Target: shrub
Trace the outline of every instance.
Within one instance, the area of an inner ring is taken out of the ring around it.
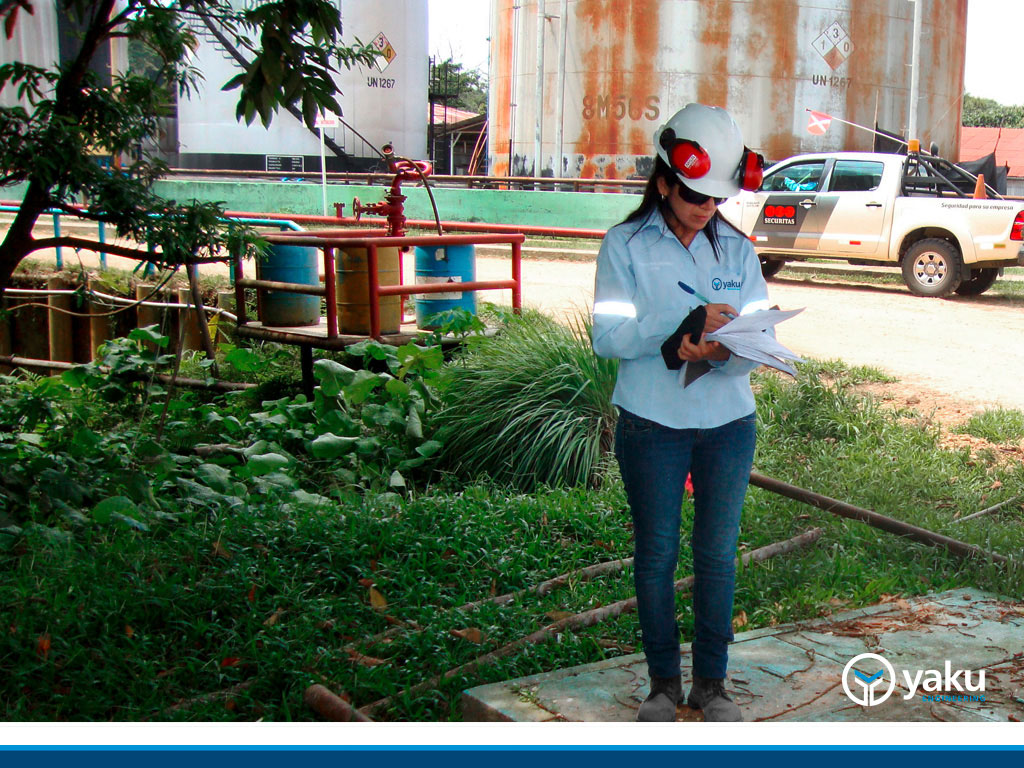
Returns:
[[[612,447],[616,413],[611,401],[618,361],[597,358],[590,347],[590,321],[581,315],[570,329],[536,312],[507,318],[502,328],[493,337],[477,337],[445,371],[443,406],[437,418],[439,442],[444,444],[441,464],[464,478],[485,476],[528,492],[540,485],[567,486],[595,483],[601,459]]]

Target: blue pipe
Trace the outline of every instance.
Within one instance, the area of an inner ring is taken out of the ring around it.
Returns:
[[[54,230],[54,234],[57,239],[61,236],[60,227],[60,213],[53,213]],[[61,246],[57,245],[55,249],[56,259],[56,266],[58,271],[63,270],[62,253]]]
[[[222,218],[221,221],[235,221],[240,223],[267,226],[274,226],[283,230],[304,231],[302,227],[296,223],[288,220],[249,218]],[[42,212],[53,216],[55,237],[60,237],[60,216],[65,215],[74,215],[55,209],[48,209]],[[58,270],[63,269],[62,248],[58,244],[55,248],[56,258],[56,266]],[[106,243],[105,228],[105,222],[98,221],[98,239],[100,243]],[[107,267],[106,254],[100,250],[99,255],[99,263],[101,271],[105,271]],[[0,212],[20,212],[20,206],[0,205]],[[144,277],[148,277],[156,271],[153,262],[147,262],[144,271]],[[234,280],[233,265],[231,265],[231,279]]]

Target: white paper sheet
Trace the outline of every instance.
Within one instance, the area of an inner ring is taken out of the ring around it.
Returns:
[[[803,308],[793,310],[765,310],[739,316],[716,331],[706,334],[705,338],[722,344],[734,354],[752,361],[773,367],[795,377],[797,371],[785,361],[802,361],[804,360],[777,341],[767,330],[772,328],[779,323],[802,312]]]

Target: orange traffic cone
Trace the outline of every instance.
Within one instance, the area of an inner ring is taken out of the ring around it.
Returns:
[[[976,181],[975,190],[973,196],[974,199],[987,199],[987,193],[983,174],[979,174]]]

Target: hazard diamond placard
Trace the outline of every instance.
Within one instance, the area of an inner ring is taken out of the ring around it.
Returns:
[[[812,45],[834,71],[852,54],[854,48],[853,43],[845,29],[836,21],[827,28],[813,41]]]
[[[382,55],[377,57],[375,63],[377,67],[380,71],[384,71],[397,56],[397,52],[383,32],[380,32],[374,39],[372,44]]]

